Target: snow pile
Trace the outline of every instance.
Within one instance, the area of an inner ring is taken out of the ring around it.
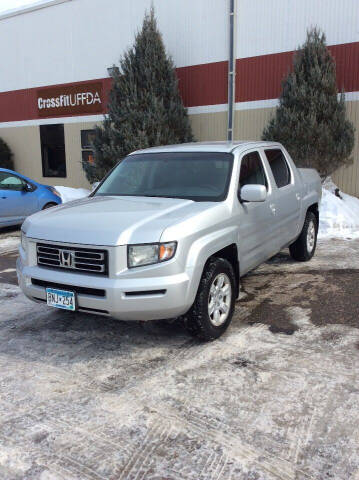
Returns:
[[[55,189],[60,193],[62,200],[63,204],[64,203],[86,197],[90,194],[90,191],[86,189],[82,188],[73,188],[62,186],[55,186]]]
[[[19,246],[20,242],[20,237],[7,237],[5,238],[1,238],[0,243],[0,254],[1,254],[17,250]]]
[[[359,199],[341,192],[340,193],[341,198],[335,195],[335,191],[337,187],[329,177],[323,184],[322,196],[322,200],[320,212],[319,238],[337,237],[342,238],[359,238]]]
[[[20,290],[18,286],[8,284],[0,283],[0,299],[7,299],[16,297],[20,292]]]

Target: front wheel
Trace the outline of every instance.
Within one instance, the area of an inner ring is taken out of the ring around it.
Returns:
[[[195,301],[188,313],[185,316],[185,325],[187,330],[194,336],[206,341],[214,340],[223,334],[231,322],[234,310],[236,286],[236,281],[232,265],[227,260],[220,258],[213,258],[208,261],[203,273]]]
[[[289,248],[292,258],[298,261],[309,261],[313,256],[315,252],[317,241],[318,228],[318,224],[317,219],[313,212],[309,211],[306,215],[305,221],[300,235],[298,238]]]
[[[57,206],[57,204],[53,202],[52,202],[45,204],[45,206],[41,209],[43,210],[56,206]]]

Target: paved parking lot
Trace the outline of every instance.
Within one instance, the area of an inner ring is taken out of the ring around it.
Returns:
[[[0,479],[17,479],[187,480],[299,480],[310,479],[359,480],[359,241],[332,240],[320,243],[317,256],[308,264],[293,263],[285,251],[243,279],[242,300],[238,302],[232,326],[222,338],[212,343],[199,343],[185,334],[179,323],[161,322],[142,323],[118,322],[106,318],[60,312],[27,301],[14,283],[10,271],[14,261],[13,254],[0,254],[0,370]]]

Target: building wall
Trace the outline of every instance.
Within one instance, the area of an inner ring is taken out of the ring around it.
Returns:
[[[246,138],[256,140],[260,140],[263,129],[266,124],[274,113],[275,109],[276,108],[272,107],[268,108],[261,108],[251,109],[235,110],[235,124],[234,137],[235,139]]]
[[[67,186],[75,185],[80,187],[89,188],[89,183],[84,174],[82,167],[81,131],[82,130],[90,129],[94,128],[95,124],[94,122],[83,122],[79,123],[69,123],[64,125],[65,141],[66,154],[67,168],[69,168],[66,185],[61,182],[59,183]]]
[[[149,10],[152,0],[65,0],[59,4],[11,17],[0,19],[1,36],[8,41],[0,43],[0,56],[6,68],[6,75],[0,75],[0,92],[101,78],[107,75],[106,68],[116,63],[124,50],[133,43],[135,32],[140,28],[145,11]],[[328,45],[337,45],[358,41],[359,8],[357,0],[237,0],[238,5],[237,28],[237,58],[248,58],[283,52],[293,51],[303,42],[307,28],[317,25],[326,31]],[[229,0],[153,0],[159,27],[162,33],[165,44],[178,68],[226,61],[228,57],[228,22]]]
[[[106,101],[110,80],[107,75],[107,67],[112,66],[133,42],[136,31],[140,28],[145,11],[149,10],[152,0],[56,0],[56,4],[46,8],[29,9],[28,13],[0,18],[0,35],[7,40],[0,45],[0,51],[4,73],[0,77],[0,134],[14,151],[16,168],[43,182],[76,186],[87,186],[81,167],[80,130],[101,122],[106,111]],[[305,39],[307,29],[316,25],[325,31],[328,44],[337,64],[337,85],[346,92],[348,116],[356,126],[356,145],[353,155],[354,165],[340,170],[333,176],[342,190],[359,196],[359,117],[358,113],[359,93],[359,0],[237,0],[235,110],[234,139],[259,139],[264,126],[274,111],[281,88],[281,82],[291,69],[293,52]],[[189,113],[196,140],[222,140],[226,139],[228,74],[229,0],[153,0],[156,14],[166,47],[176,66],[181,94]],[[103,82],[103,110],[96,115],[49,116],[43,119],[37,110],[36,97],[39,88],[62,84],[66,86],[90,81]],[[42,123],[64,123],[68,179],[42,178],[38,125]]]
[[[189,116],[192,128],[193,133],[196,141],[206,141],[210,140],[217,141],[222,141],[226,140],[227,130],[227,112],[219,112],[213,113],[192,114]]]
[[[14,156],[15,169],[25,175],[40,182],[50,185],[60,185],[72,187],[78,187],[89,188],[90,186],[86,178],[82,168],[81,130],[94,128],[95,122],[64,123],[67,178],[61,178],[43,177],[42,172],[40,137],[39,126],[29,126],[13,128],[4,128],[0,130],[1,137],[11,146]]]
[[[351,120],[356,128],[355,135],[355,147],[352,155],[353,163],[351,166],[341,168],[333,175],[333,179],[343,191],[359,197],[359,101],[350,101],[346,103],[346,105],[348,118]]]
[[[238,41],[237,58],[246,58],[275,53],[285,52],[294,50],[303,43],[307,29],[314,26],[320,27],[326,34],[328,45],[334,45],[354,42],[358,41],[359,8],[357,0],[238,0],[238,8],[237,37]]]
[[[36,180],[42,180],[42,174],[41,151],[39,126],[25,126],[23,127],[15,127],[2,128],[0,131],[0,136],[10,147],[14,156],[15,169],[25,175]]]
[[[355,137],[355,145],[352,155],[353,165],[343,167],[336,171],[332,176],[335,183],[339,186],[341,190],[355,196],[359,197],[359,101],[346,101],[347,115],[348,119],[356,126]],[[235,113],[235,124],[234,139],[260,139],[264,127],[275,112],[275,107],[269,107],[267,108],[262,108],[243,110],[237,110]]]
[[[117,64],[120,56],[133,43],[135,35],[142,25],[144,14],[150,9],[152,0],[67,0],[62,3],[0,20],[1,37],[8,41],[0,43],[0,57],[6,67],[6,75],[0,75],[0,92],[101,78],[107,76],[107,67]],[[228,0],[153,0],[159,27],[162,33],[165,44],[177,67],[222,61],[227,59],[228,45],[227,24]]]

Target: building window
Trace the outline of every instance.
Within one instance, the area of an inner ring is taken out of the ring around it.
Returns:
[[[93,129],[90,129],[86,130],[81,130],[81,145],[83,150],[90,150],[92,149],[92,145],[95,135],[95,130]]]
[[[66,158],[65,153],[64,130],[64,124],[55,124],[53,125],[40,125],[40,133],[41,147],[42,163],[43,177],[57,177],[66,178]]]
[[[86,130],[81,130],[81,139],[82,155],[82,159],[83,163],[88,163],[93,164],[94,162],[93,146],[93,142],[95,134],[95,130],[93,129],[90,129]]]
[[[89,150],[83,150],[82,153],[82,159],[83,163],[88,163],[92,165],[94,164],[94,159],[93,152]]]

